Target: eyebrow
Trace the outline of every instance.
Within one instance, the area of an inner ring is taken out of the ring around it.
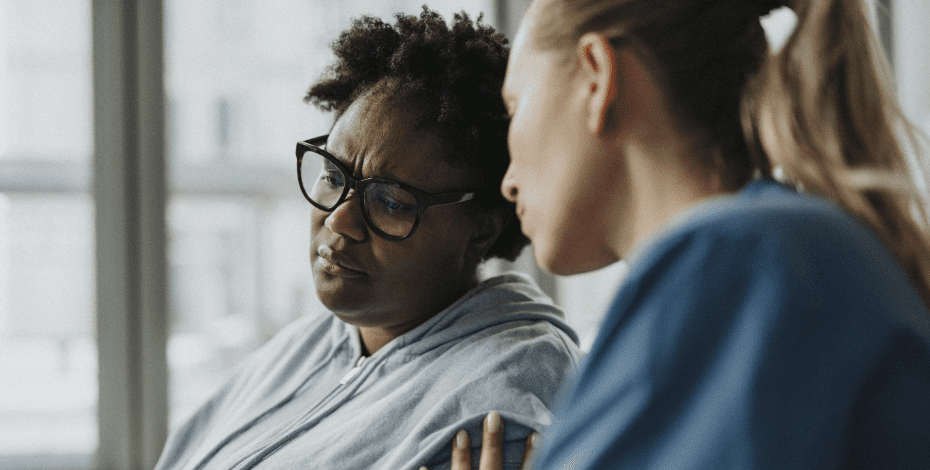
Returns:
[[[335,153],[331,150],[327,148],[323,148],[331,155],[335,157],[338,162],[342,165],[342,169],[348,173],[353,178],[360,180],[370,179],[374,178],[391,181],[404,184],[419,189],[416,185],[413,185],[408,182],[385,173],[390,173],[391,165],[380,165],[373,173],[366,176],[360,173],[356,174],[354,166],[350,163],[349,159],[340,153]],[[359,168],[360,172],[363,168]]]
[[[340,153],[335,153],[330,147],[327,141],[321,148],[327,152],[334,157],[335,157],[338,162],[344,166],[347,171],[349,166],[346,158]]]

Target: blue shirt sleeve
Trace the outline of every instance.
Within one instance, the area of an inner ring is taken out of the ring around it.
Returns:
[[[824,218],[822,213],[785,217],[766,212],[683,231],[664,240],[636,262],[609,311],[577,381],[567,387],[566,398],[546,436],[536,469],[649,469],[844,468],[860,462],[883,463],[873,468],[922,468],[930,459],[930,354],[925,338],[908,323],[903,311],[926,317],[927,311],[890,256],[869,233],[845,217]],[[877,442],[901,437],[905,428],[907,439],[892,451]],[[893,416],[897,422],[882,422],[880,416]]]

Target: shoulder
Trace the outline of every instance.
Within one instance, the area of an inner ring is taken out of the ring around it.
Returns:
[[[461,363],[477,377],[492,375],[498,373],[510,376],[514,379],[522,377],[527,378],[543,379],[543,374],[553,381],[559,381],[571,369],[577,368],[581,355],[579,348],[573,339],[561,329],[549,322],[540,320],[511,320],[489,327],[470,335],[448,350],[445,355],[451,360]]]
[[[753,352],[760,361],[790,357],[796,364],[812,362],[814,357],[825,358],[825,363],[843,356],[865,363],[901,329],[925,338],[929,336],[927,309],[897,262],[876,236],[859,221],[824,199],[796,193],[773,183],[749,189],[737,195],[697,208],[689,218],[664,234],[635,261],[604,322],[599,340],[602,351],[614,351],[647,368],[668,360],[706,362],[709,356],[725,355],[732,347]]]
[[[464,334],[448,354],[463,358],[476,357],[486,357],[492,363],[509,361],[531,355],[552,364],[576,365],[580,355],[576,333],[564,321],[564,314],[539,288],[527,275],[508,273],[489,279],[482,284],[486,287],[477,291],[464,308],[454,328]]]
[[[698,205],[687,213],[687,219],[667,230],[648,248],[643,251],[631,268],[631,275],[666,270],[670,273],[701,270],[701,278],[686,278],[685,282],[705,282],[710,276],[722,277],[736,283],[735,275],[750,275],[751,279],[777,282],[783,287],[803,287],[814,281],[831,292],[848,291],[854,284],[873,283],[876,276],[888,284],[888,290],[898,291],[910,289],[906,277],[889,252],[876,236],[857,219],[824,199],[796,192],[771,182],[758,182],[736,194]]]
[[[790,245],[815,245],[829,241],[832,246],[838,243],[846,245],[862,244],[873,250],[881,246],[878,240],[862,223],[827,200],[812,195],[802,194],[775,183],[762,181],[753,183],[736,194],[713,199],[696,205],[685,214],[686,220],[666,231],[655,246],[659,247],[703,239],[738,242],[745,240],[764,242],[753,245],[757,250],[775,250]]]
[[[697,346],[685,340],[696,341],[706,353],[724,351],[710,346],[738,340],[775,341],[776,349],[797,344],[802,339],[812,347],[823,348],[832,338],[845,344],[868,344],[900,327],[918,331],[926,330],[927,313],[922,301],[888,250],[862,223],[827,201],[772,184],[751,187],[738,194],[696,207],[685,220],[665,232],[636,258],[601,328],[666,346],[651,351]],[[635,343],[607,341],[607,333],[598,338],[616,348]]]
[[[412,434],[419,450],[430,457],[430,468],[448,468],[449,444],[458,429],[465,429],[472,437],[472,442],[480,442],[482,421],[489,411],[499,411],[505,422],[505,468],[519,468],[523,453],[523,441],[533,431],[541,431],[551,423],[553,405],[562,383],[575,372],[581,357],[573,332],[560,320],[561,312],[523,276],[506,275],[485,282],[483,288],[474,292],[461,303],[454,319],[446,318],[437,323],[436,330],[411,344],[403,359],[405,370],[415,369],[414,377],[404,382],[406,387],[422,386],[406,415],[422,417]]]
[[[562,382],[577,370],[582,355],[572,334],[549,309],[555,307],[533,295],[511,294],[524,300],[497,304],[491,309],[480,308],[468,309],[451,325],[412,344],[404,356],[396,359],[406,363],[405,367],[416,367],[424,383],[430,383],[426,401],[455,410],[453,414],[472,420],[480,426],[480,420],[488,411],[499,410],[510,423],[519,424],[526,430],[540,430],[549,423],[551,408]],[[485,305],[485,301],[476,297],[473,306]]]
[[[430,385],[421,402],[430,404],[431,410],[424,414],[435,419],[425,426],[426,434],[420,445],[431,455],[429,468],[448,468],[449,444],[458,429],[465,429],[470,435],[473,443],[481,441],[483,418],[491,411],[498,411],[504,419],[504,468],[521,468],[524,440],[533,431],[541,432],[552,423],[552,413],[561,386],[577,373],[581,357],[577,345],[560,329],[547,322],[535,320],[519,320],[504,323],[473,333],[444,352],[427,366],[431,371]],[[473,462],[478,462],[479,447],[473,451]]]
[[[462,361],[470,368],[480,362],[487,365],[494,364],[531,354],[544,358],[551,363],[576,364],[580,355],[576,333],[565,323],[563,312],[525,274],[507,273],[484,281],[428,324],[414,336],[407,338],[402,350],[406,357],[432,356],[438,353],[442,361]]]

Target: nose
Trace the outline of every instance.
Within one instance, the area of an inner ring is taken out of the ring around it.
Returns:
[[[324,224],[328,229],[334,233],[342,235],[359,242],[364,241],[367,236],[367,228],[358,199],[357,193],[353,189],[342,203],[326,216]]]
[[[504,198],[510,202],[515,204],[518,193],[518,189],[514,174],[514,165],[510,163],[501,184],[501,192]]]

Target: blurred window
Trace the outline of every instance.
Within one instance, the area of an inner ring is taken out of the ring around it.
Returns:
[[[92,135],[90,2],[63,0],[1,0],[0,5],[0,468],[90,467],[97,444],[97,356],[94,325],[94,232],[93,205],[89,190]]]

